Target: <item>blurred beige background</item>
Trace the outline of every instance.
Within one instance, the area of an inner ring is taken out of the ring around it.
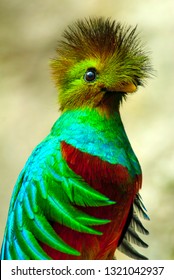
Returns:
[[[30,1],[16,0],[10,1],[0,0],[0,7],[0,244],[2,239],[12,190],[18,175],[25,163],[32,150],[47,134],[58,116],[57,94],[50,77],[50,72],[48,64],[49,58],[53,57],[55,53],[56,43],[63,29],[75,19],[91,16],[104,16],[113,18],[132,25],[138,24],[141,37],[146,43],[151,52],[152,62],[156,71],[156,77],[148,82],[147,86],[131,96],[122,108],[122,115],[125,127],[131,143],[140,161],[143,171],[144,177],[142,195],[151,219],[146,225],[151,233],[146,239],[150,246],[145,252],[150,259],[174,259],[174,143],[174,40],[174,0],[148,0],[144,1],[136,0],[90,0],[86,1],[76,0],[50,0],[44,1],[40,0]],[[120,254],[119,258],[126,258]]]

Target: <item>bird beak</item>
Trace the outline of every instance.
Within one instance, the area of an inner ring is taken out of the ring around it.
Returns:
[[[120,92],[131,93],[135,92],[137,90],[137,86],[133,83],[124,83],[126,84],[122,84],[117,87],[116,88],[115,90]]]

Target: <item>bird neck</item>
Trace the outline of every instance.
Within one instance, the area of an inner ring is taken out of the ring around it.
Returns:
[[[119,110],[113,111],[112,109],[114,108],[108,108],[105,103],[101,104],[95,108],[80,108],[73,110],[68,110],[62,113],[58,121],[59,125],[61,122],[65,131],[67,128],[71,128],[72,131],[75,127],[83,127],[85,135],[88,131],[85,131],[85,127],[89,127],[92,129],[94,129],[99,132],[103,131],[107,132],[108,131],[112,132],[117,131],[117,132],[123,129],[124,130]],[[78,132],[77,130],[76,133]]]
[[[75,147],[83,151],[97,156],[98,155],[105,154],[104,158],[109,157],[110,153],[112,159],[112,151],[116,151],[117,145],[120,145],[120,141],[128,144],[128,141],[121,119],[119,112],[115,112],[109,119],[104,115],[100,114],[96,108],[92,109],[86,108],[78,109],[64,112],[57,121],[53,127],[51,135],[58,136],[61,141],[65,141]]]

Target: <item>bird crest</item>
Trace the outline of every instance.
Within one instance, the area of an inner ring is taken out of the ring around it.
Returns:
[[[59,92],[59,99],[62,109],[67,109],[86,106],[91,107],[96,107],[103,99],[105,92],[123,92],[121,93],[134,92],[138,86],[144,84],[144,80],[151,76],[152,69],[148,53],[144,49],[143,45],[140,40],[137,31],[137,27],[126,26],[110,19],[100,18],[91,18],[77,21],[65,30],[61,39],[58,44],[57,51],[57,55],[51,62],[52,74]]]

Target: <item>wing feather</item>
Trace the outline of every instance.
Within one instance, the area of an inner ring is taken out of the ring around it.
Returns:
[[[44,243],[57,250],[64,253],[74,255],[80,255],[78,251],[71,247],[60,238],[59,234],[54,231],[52,223],[57,222],[65,226],[80,232],[99,235],[102,233],[92,228],[92,226],[105,224],[111,221],[105,219],[101,219],[90,216],[78,209],[78,206],[103,206],[115,203],[108,198],[91,187],[79,176],[72,171],[62,157],[60,147],[60,143],[54,141],[51,146],[50,140],[45,141],[38,146],[33,152],[20,175],[16,183],[9,210],[8,223],[5,232],[4,240],[1,253],[1,259],[32,259],[41,260],[50,258],[42,248],[41,243]]]

